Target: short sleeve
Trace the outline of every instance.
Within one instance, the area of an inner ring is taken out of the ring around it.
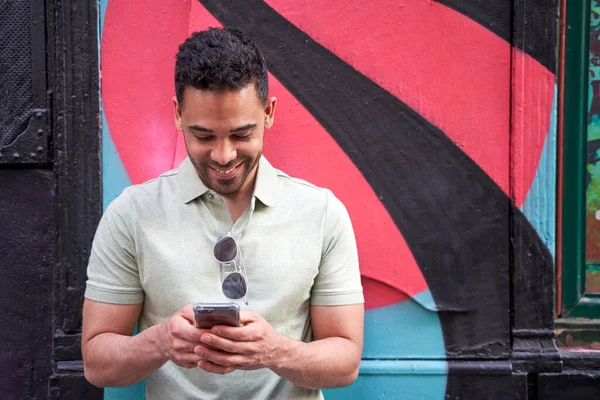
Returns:
[[[91,300],[102,302],[120,304],[137,304],[143,302],[144,297],[135,256],[135,241],[134,228],[135,218],[128,195],[127,189],[108,206],[99,224],[94,237],[87,270],[88,279],[86,285],[85,297]]]
[[[323,227],[323,240],[321,261],[318,274],[313,285],[311,296],[311,305],[329,305],[327,306],[358,304],[364,303],[359,267],[356,241],[350,218],[345,206],[328,190],[325,217]]]

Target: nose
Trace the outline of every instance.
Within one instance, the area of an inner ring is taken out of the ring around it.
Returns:
[[[217,147],[211,151],[211,159],[217,163],[221,165],[226,165],[230,162],[236,159],[237,155],[236,149],[228,139],[225,139],[217,141]]]

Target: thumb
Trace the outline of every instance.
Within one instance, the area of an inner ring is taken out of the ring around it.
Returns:
[[[177,313],[192,324],[195,324],[195,316],[193,311],[193,307],[190,303],[180,309]]]
[[[262,318],[259,314],[254,311],[248,310],[242,310],[240,313],[240,321],[242,325],[244,325],[261,320]]]

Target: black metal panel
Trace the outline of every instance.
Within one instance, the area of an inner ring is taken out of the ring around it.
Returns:
[[[54,328],[55,338],[54,359],[56,363],[55,375],[50,383],[50,398],[61,399],[102,399],[103,390],[94,387],[84,379],[80,347],[81,317],[87,262],[92,239],[101,214],[101,181],[99,101],[98,42],[97,29],[97,3],[72,0],[47,0],[46,5],[47,33],[54,43],[48,54],[48,84],[53,93],[53,111],[50,119],[53,132],[53,155],[57,194],[56,214],[59,233],[56,238],[56,252],[58,257],[54,277]]]
[[[449,369],[445,400],[452,400],[528,400],[527,374],[513,374],[511,364],[507,361],[451,361],[447,364]]]
[[[54,177],[50,171],[30,170],[0,170],[0,219],[2,226],[0,230],[0,254],[2,254],[0,288],[0,318],[2,328],[0,332],[0,399],[46,399],[49,379],[52,374],[52,279],[55,262],[55,240],[56,234],[54,204]]]
[[[29,0],[16,0],[0,3],[0,128],[0,148],[7,146],[26,128],[33,106],[32,52],[31,33],[31,13]]]
[[[596,350],[589,350],[585,351],[579,350],[575,351],[561,350],[560,354],[565,370],[575,371],[576,370],[582,371],[593,370],[600,371],[600,353]]]
[[[48,122],[47,117],[48,113],[46,109],[32,109],[26,129],[10,144],[0,149],[0,166],[33,165],[41,167],[45,166],[50,162],[49,153],[49,137],[47,129]]]
[[[527,219],[513,213],[511,217],[511,300],[512,356],[515,370],[526,372],[558,372],[563,368],[554,341],[554,261],[549,251]],[[532,1],[512,0],[513,17],[512,22],[512,30],[513,44],[533,56],[551,71],[555,71],[556,33],[557,29],[556,18],[558,12],[556,0],[536,0]],[[513,87],[536,87],[537,82],[526,81],[526,74],[512,74]],[[528,102],[527,91],[520,93],[512,93],[511,103],[514,110]],[[528,134],[523,130],[531,127],[512,126],[511,135]],[[511,177],[520,176],[519,171],[514,171],[516,165],[511,162]],[[512,70],[518,70],[523,65],[512,65]],[[520,155],[512,153],[511,160]],[[511,186],[522,184],[512,181]],[[511,5],[505,1],[505,7]],[[540,79],[539,76],[528,79]],[[516,98],[517,94],[524,98]],[[511,145],[511,152],[515,152]]]
[[[46,61],[44,0],[13,0],[0,3],[0,165],[23,165],[44,166],[50,162],[50,135],[47,116],[48,108],[46,77]]]
[[[600,371],[596,370],[580,371],[565,371],[559,374],[554,373],[544,374],[540,374],[538,378],[538,400],[595,400],[600,399]]]
[[[81,334],[72,334],[66,335],[61,332],[57,332],[54,337],[54,358],[56,362],[65,361],[71,361],[82,360],[81,345]]]
[[[102,400],[104,396],[104,390],[90,385],[86,380],[83,374],[83,367],[81,362],[59,362],[57,366],[57,372],[52,379],[51,386],[52,388],[49,394],[48,398],[54,400]]]
[[[98,62],[97,9],[95,3],[66,0],[51,1],[51,24],[56,43],[51,66],[54,71],[52,85],[55,91],[53,121],[55,170],[57,174],[58,218],[60,229],[57,247],[59,257],[56,279],[56,330],[61,334],[75,334],[81,331],[81,311],[89,251],[95,230],[101,214],[101,181]]]

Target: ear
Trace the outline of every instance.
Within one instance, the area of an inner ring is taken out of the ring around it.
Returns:
[[[267,100],[267,102],[265,106],[265,129],[268,129],[273,125],[275,116],[275,110],[277,101],[276,97],[272,97]]]
[[[175,95],[172,99],[173,100],[174,118],[175,126],[178,131],[182,132],[183,130],[183,124],[181,116],[181,107]]]

